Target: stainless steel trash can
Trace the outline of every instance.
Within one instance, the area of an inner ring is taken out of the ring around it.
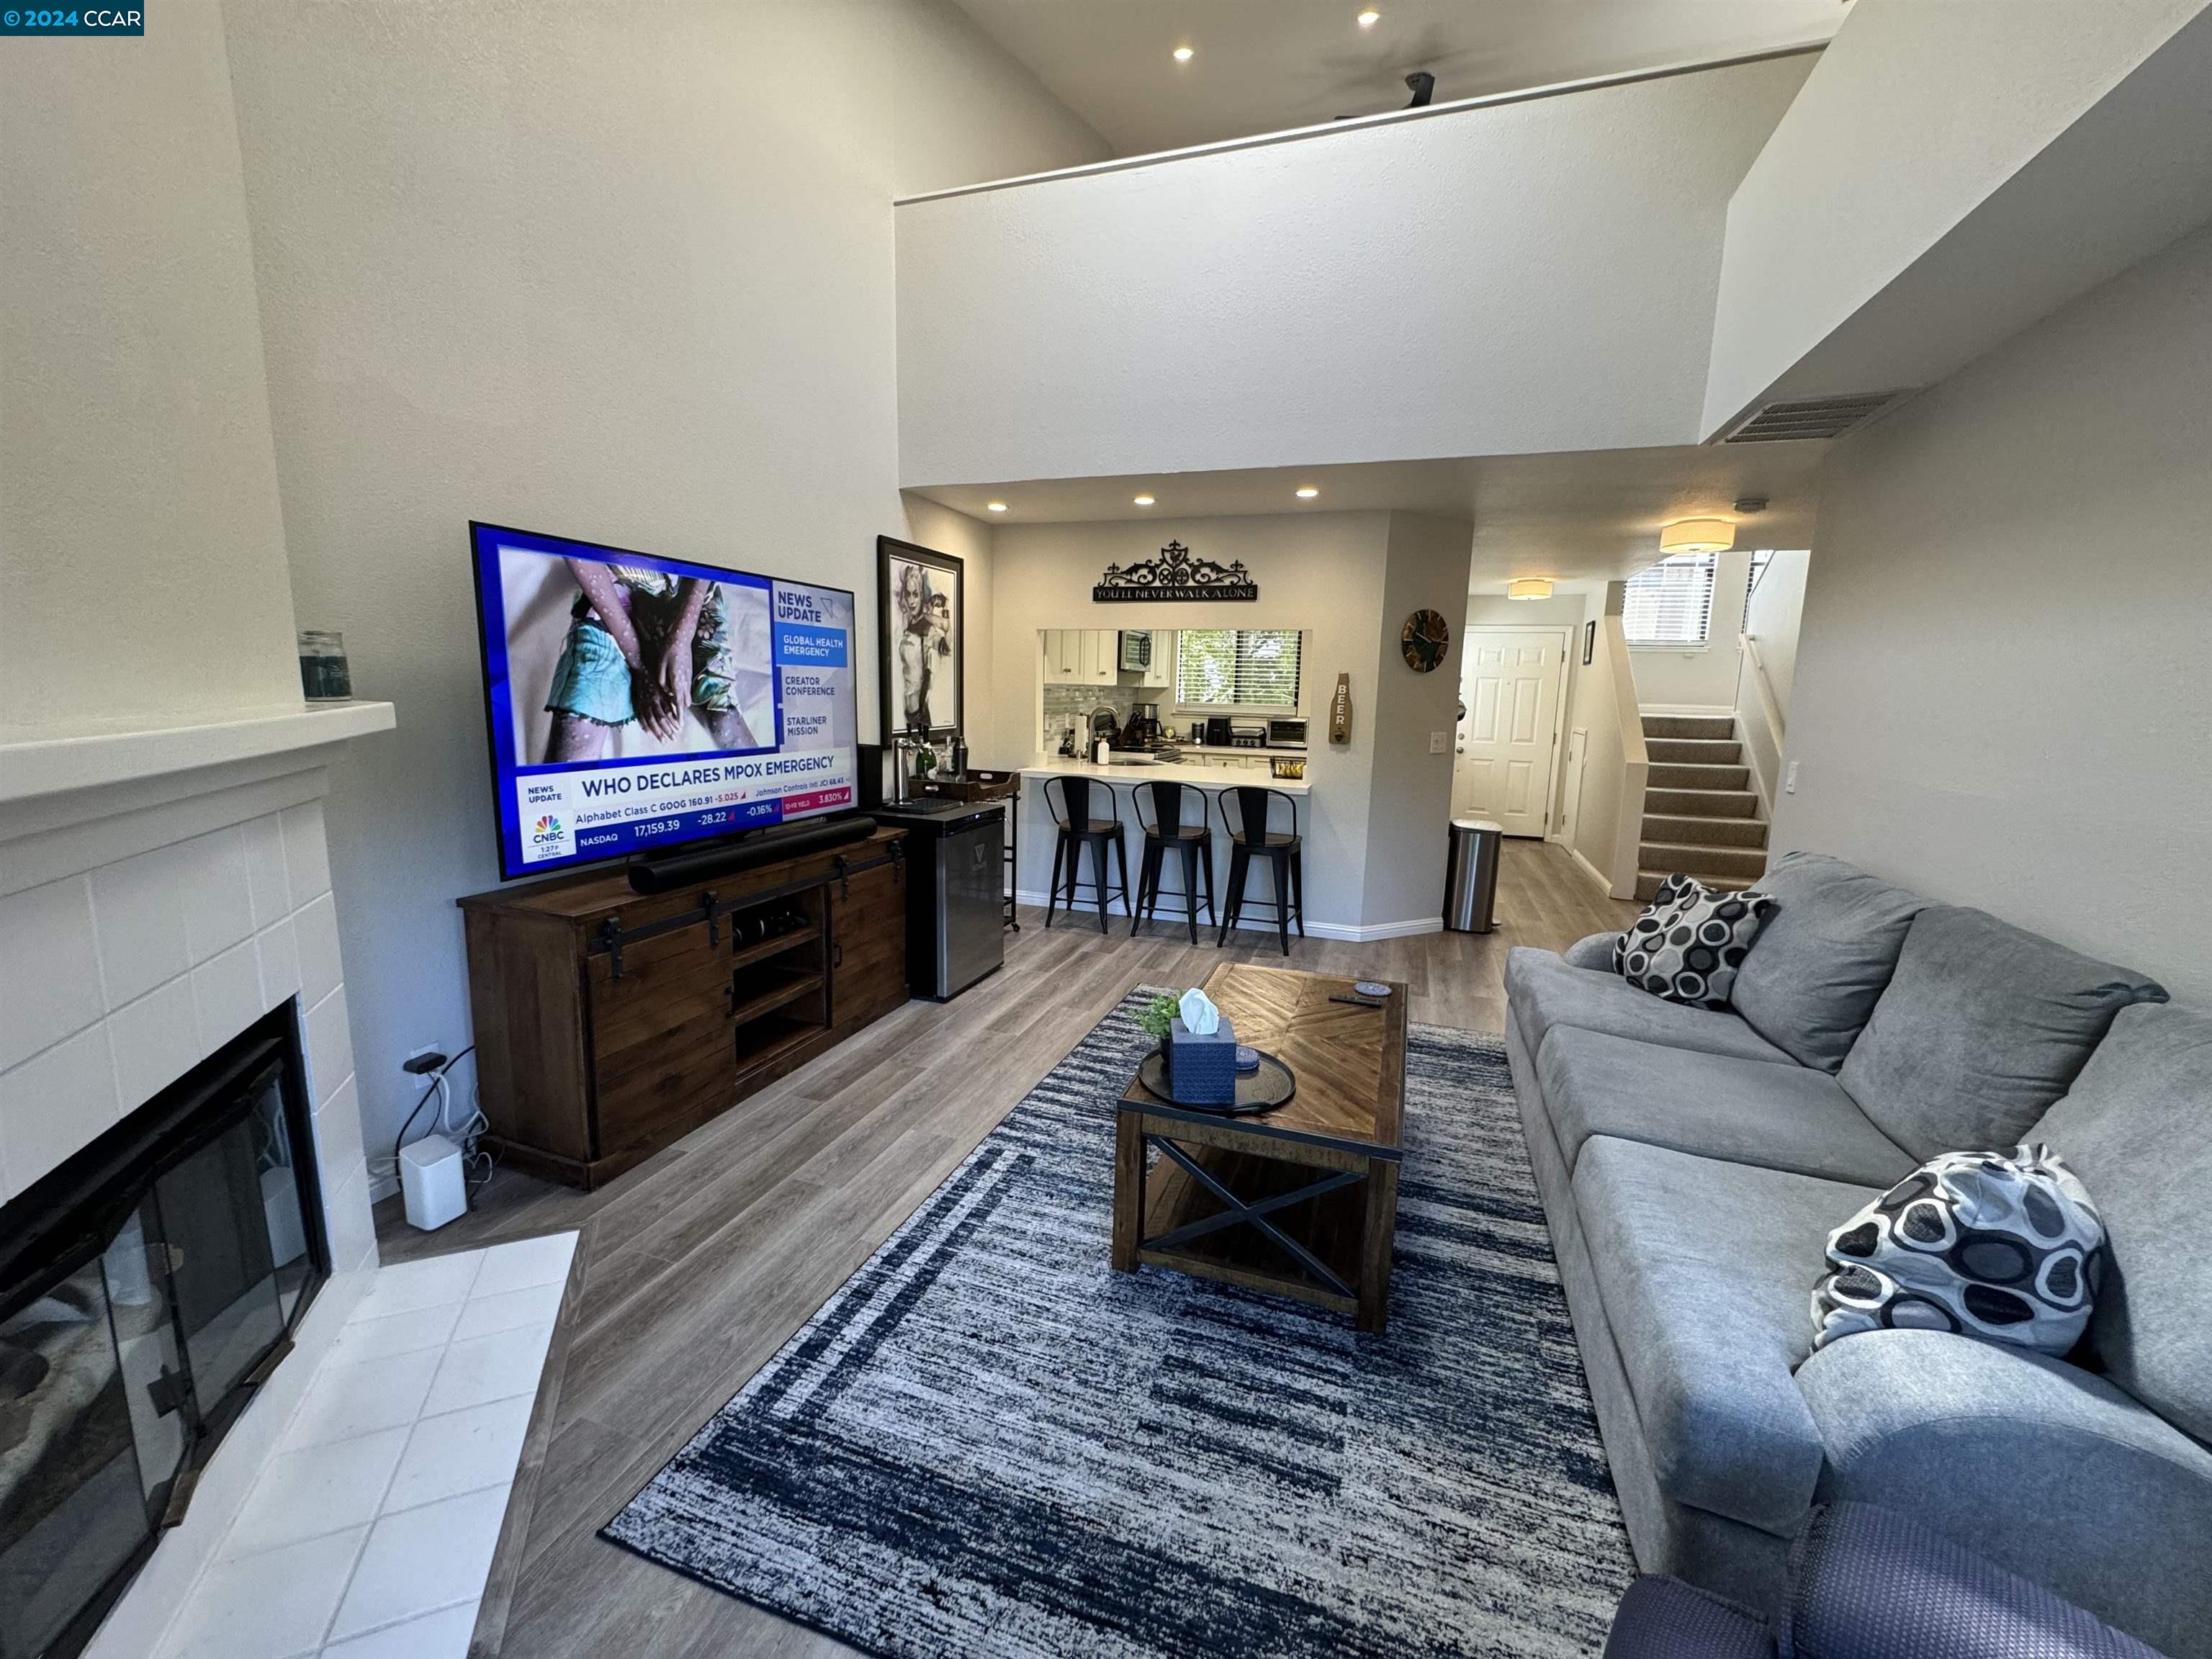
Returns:
[[[1460,818],[1451,820],[1443,921],[1446,930],[1486,933],[1493,929],[1495,897],[1503,831],[1502,825],[1488,820]]]

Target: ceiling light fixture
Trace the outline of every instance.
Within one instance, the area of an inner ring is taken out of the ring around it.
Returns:
[[[1003,513],[1008,510],[1006,503],[1001,501],[993,501],[987,503],[987,510],[993,513]]]
[[[1298,499],[1308,500],[1316,497],[1319,492],[1316,487],[1309,485],[1298,487],[1294,493]]]
[[[1521,601],[1532,601],[1549,599],[1553,595],[1553,583],[1550,579],[1516,579],[1507,583],[1507,596],[1509,599]]]
[[[1188,64],[1194,55],[1192,46],[1185,45],[1176,47],[1172,54],[1174,60],[1180,64]]]
[[[1717,552],[1733,548],[1735,527],[1729,520],[1714,518],[1689,519],[1668,525],[1662,529],[1660,543],[1662,552],[1668,554]]]
[[[1133,497],[1133,504],[1141,507],[1150,507],[1155,504],[1155,497],[1149,494],[1140,494]]]
[[[1370,7],[1357,15],[1356,22],[1361,29],[1370,29],[1379,20],[1380,13]]]

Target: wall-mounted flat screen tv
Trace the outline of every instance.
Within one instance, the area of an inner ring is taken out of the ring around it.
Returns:
[[[852,810],[856,803],[858,729],[854,650],[854,595],[849,591],[473,522],[471,530],[503,879]]]

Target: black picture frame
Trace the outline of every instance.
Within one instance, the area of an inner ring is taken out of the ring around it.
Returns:
[[[1586,622],[1581,659],[1583,666],[1591,665],[1593,662],[1595,645],[1597,625],[1595,620]]]
[[[963,732],[966,635],[964,616],[964,564],[959,558],[888,536],[878,536],[880,738],[886,746],[902,732],[939,739]],[[942,618],[927,627],[915,627],[916,600],[933,614],[944,600]],[[917,668],[922,677],[918,689],[907,684]],[[905,591],[909,580],[918,585],[918,593]]]

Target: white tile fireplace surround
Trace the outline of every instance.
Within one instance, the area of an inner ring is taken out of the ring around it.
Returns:
[[[165,1534],[87,1650],[105,1659],[136,1659],[154,1650],[242,1507],[310,1382],[374,1277],[377,1261],[323,814],[332,742],[391,726],[388,705],[356,705],[337,718],[312,714],[223,727],[0,746],[0,1202],[19,1193],[271,1009],[297,998],[332,1273],[295,1334],[296,1346],[227,1434],[204,1472],[182,1524]]]

